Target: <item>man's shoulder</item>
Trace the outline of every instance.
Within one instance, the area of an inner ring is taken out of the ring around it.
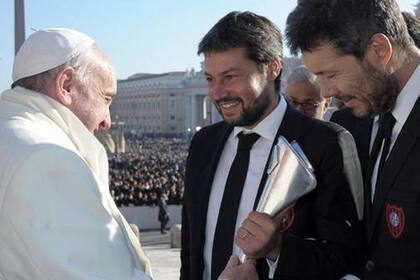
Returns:
[[[51,144],[57,146],[62,146],[68,148],[68,149],[72,147],[71,143],[66,132],[50,121],[48,121],[46,117],[41,114],[37,116],[32,116],[22,117],[18,116],[14,118],[0,119],[0,135],[3,135],[0,139],[1,146],[8,149],[12,149],[16,151],[23,150],[27,147],[33,147],[39,144]]]
[[[369,118],[360,118],[353,115],[352,111],[348,108],[344,108],[333,113],[331,118],[330,121],[338,124],[351,132],[352,132],[356,125],[361,122],[366,120]]]
[[[340,150],[340,139],[342,134],[347,132],[346,130],[337,124],[312,118],[299,114],[299,116],[295,116],[296,124],[301,126],[300,131],[301,129],[300,136],[296,140],[299,144],[314,166],[317,166],[324,157],[327,152],[331,156]]]
[[[78,156],[67,137],[63,135],[55,130],[43,130],[38,127],[35,122],[28,120],[11,121],[5,122],[0,120],[0,145],[0,155],[1,153],[0,164],[1,174],[13,173],[17,169],[25,163],[37,162],[41,166],[45,167],[52,162],[52,157],[56,159],[55,164],[59,162],[67,163],[69,158]]]
[[[196,161],[203,161],[204,158],[211,157],[217,150],[221,143],[225,140],[232,128],[232,127],[223,122],[219,122],[208,126],[203,128],[195,134],[191,142],[189,150],[189,161],[195,162]]]
[[[29,145],[21,145],[18,149],[5,153],[0,162],[0,166],[15,163],[17,168],[21,167],[23,164],[28,165],[33,165],[34,168],[40,168],[42,165],[42,169],[47,169],[46,167],[50,165],[54,166],[58,164],[61,166],[81,165],[79,164],[84,162],[81,157],[74,151],[63,146],[57,144],[51,143],[36,143]]]
[[[309,116],[301,116],[303,124],[304,124],[304,129],[305,135],[310,135],[313,137],[333,137],[338,134],[342,132],[344,130],[341,126],[334,123],[317,119],[308,117]]]
[[[229,126],[226,122],[222,121],[215,123],[204,127],[197,132],[197,134],[200,133],[216,133],[222,129],[225,129],[229,127]]]
[[[209,138],[213,139],[215,137],[219,137],[222,135],[231,128],[229,125],[222,121],[221,121],[202,128],[198,131],[197,132],[194,136],[195,139],[205,139]]]
[[[0,182],[4,191],[0,196],[13,193],[7,190],[13,189],[14,194],[36,189],[41,185],[45,186],[50,183],[53,186],[60,182],[70,183],[75,179],[79,180],[81,178],[86,181],[93,178],[86,164],[80,156],[73,151],[61,146],[49,143],[37,144],[19,146],[19,150],[7,150],[2,156],[0,160]]]

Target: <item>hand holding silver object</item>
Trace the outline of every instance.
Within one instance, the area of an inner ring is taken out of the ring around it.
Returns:
[[[272,151],[269,160],[267,171],[267,179],[260,199],[256,211],[268,214],[271,218],[294,203],[301,197],[312,191],[316,186],[316,180],[312,166],[299,145],[296,141],[289,143],[284,137],[280,136]],[[246,260],[245,254],[241,251],[238,257],[242,263]]]

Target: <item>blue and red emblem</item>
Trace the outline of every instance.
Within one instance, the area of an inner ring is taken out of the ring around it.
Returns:
[[[386,204],[386,218],[388,229],[390,233],[394,239],[398,239],[400,237],[404,230],[405,226],[405,216],[404,209],[395,205],[390,204]]]

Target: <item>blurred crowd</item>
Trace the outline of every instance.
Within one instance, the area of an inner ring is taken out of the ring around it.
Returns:
[[[110,188],[111,194],[118,206],[137,206],[146,205],[150,206],[157,205],[159,197],[163,193],[167,195],[168,200],[167,204],[180,204],[182,199],[184,188],[184,177],[185,165],[189,143],[187,139],[179,138],[145,138],[131,137],[126,139],[127,152],[118,154],[109,155],[110,179]]]

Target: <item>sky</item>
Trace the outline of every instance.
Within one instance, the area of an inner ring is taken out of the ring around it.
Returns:
[[[70,1],[54,0],[25,0],[25,18],[26,36],[30,35],[34,30],[50,27],[62,27],[75,29],[91,36],[114,64],[119,79],[124,79],[135,73],[162,73],[172,71],[182,71],[193,68],[199,71],[202,58],[196,54],[199,41],[216,22],[230,11],[251,11],[269,18],[284,32],[285,23],[288,15],[296,5],[297,0],[155,0],[74,0]],[[14,53],[14,0],[1,0],[0,5],[0,92],[8,88],[11,83],[11,75]],[[413,11],[414,6],[419,0],[397,0],[402,11]],[[289,53],[285,48],[285,56]]]

